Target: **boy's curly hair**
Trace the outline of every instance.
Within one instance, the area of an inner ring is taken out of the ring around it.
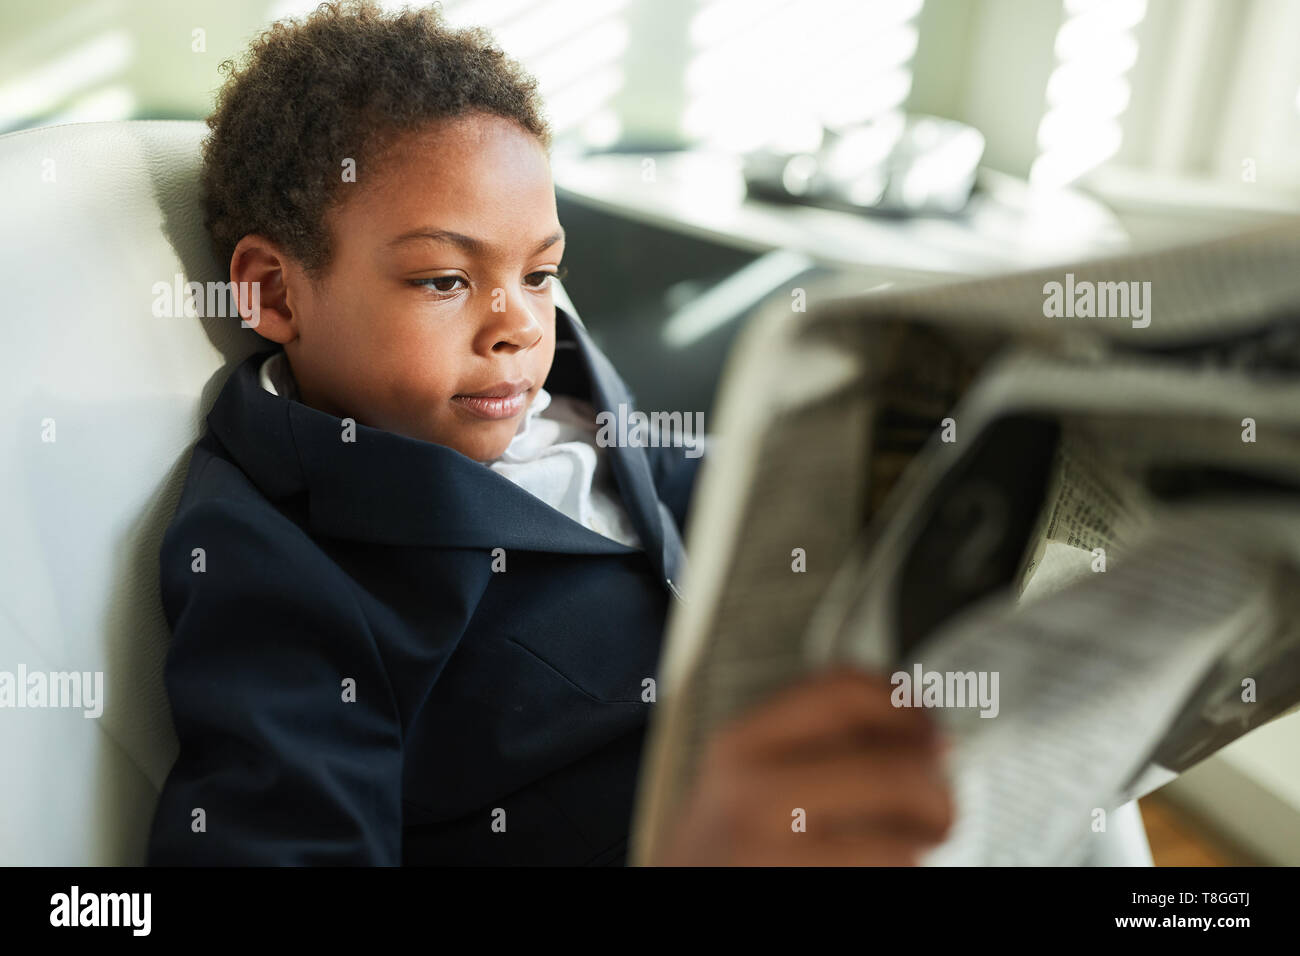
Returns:
[[[536,80],[498,48],[484,28],[451,29],[438,5],[387,13],[370,0],[344,0],[322,4],[304,20],[278,21],[252,43],[241,65],[225,59],[218,69],[230,75],[219,92],[204,143],[201,179],[206,225],[219,261],[227,267],[240,238],[256,232],[283,246],[314,279],[329,265],[332,250],[323,216],[343,185],[343,160],[351,157],[361,171],[400,134],[432,122],[479,110],[512,119],[535,136],[549,153],[552,132],[544,117]]]

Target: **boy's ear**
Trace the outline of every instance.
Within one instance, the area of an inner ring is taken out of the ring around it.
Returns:
[[[230,278],[234,286],[239,313],[244,323],[269,340],[283,345],[297,338],[298,332],[294,315],[289,305],[287,276],[295,267],[293,260],[272,241],[261,235],[247,234],[236,244],[230,264]]]

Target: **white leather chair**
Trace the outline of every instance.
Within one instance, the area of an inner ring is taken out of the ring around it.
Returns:
[[[0,213],[3,217],[0,280],[5,306],[0,335],[0,672],[103,672],[103,715],[87,719],[82,709],[0,707],[0,865],[109,865],[141,863],[156,798],[178,751],[161,674],[170,637],[158,595],[158,547],[177,502],[190,450],[233,363],[271,345],[234,317],[156,317],[155,283],[227,281],[228,272],[209,251],[198,198],[199,146],[208,128],[201,121],[129,121],[56,126],[0,135]],[[557,301],[576,316],[567,294],[557,285]]]
[[[87,719],[82,708],[0,708],[0,865],[114,865],[142,863],[156,797],[178,752],[161,673],[170,637],[158,597],[158,547],[178,498],[191,447],[232,365],[269,344],[235,317],[154,316],[155,283],[227,281],[229,271],[209,251],[198,199],[199,148],[207,127],[200,121],[132,121],[54,126],[0,136],[0,212],[3,216],[0,285],[6,304],[0,333],[0,673],[98,672],[103,674],[102,715]],[[1112,824],[1114,838],[1093,862],[1150,862],[1135,805]],[[576,317],[578,312],[557,283],[556,300]]]

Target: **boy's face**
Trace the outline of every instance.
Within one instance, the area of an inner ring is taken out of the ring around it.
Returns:
[[[314,285],[295,266],[284,270],[287,322],[263,309],[264,335],[283,342],[305,404],[363,424],[450,447],[479,462],[502,455],[550,371],[555,348],[555,312],[549,276],[558,270],[564,249],[547,155],[538,140],[514,122],[493,115],[471,114],[403,136],[385,156],[357,169],[354,191],[326,214],[334,251],[327,273]]]

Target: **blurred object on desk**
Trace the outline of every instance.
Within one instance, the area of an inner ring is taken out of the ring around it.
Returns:
[[[983,134],[966,124],[937,117],[890,111],[871,120],[838,130],[823,127],[820,146],[813,151],[784,152],[764,148],[743,155],[743,174],[750,197],[879,215],[951,214],[960,212],[968,203],[985,146]]]
[[[981,168],[969,204],[959,215],[876,218],[811,206],[774,203],[746,195],[742,158],[723,152],[686,150],[657,153],[597,153],[580,156],[557,154],[553,159],[554,180],[563,197],[632,220],[758,252],[785,249],[802,252],[826,265],[854,268],[865,266],[958,277],[1014,270],[1120,253],[1128,246],[1128,237],[1115,215],[1103,204],[1069,188],[1033,187],[1023,180]]]

